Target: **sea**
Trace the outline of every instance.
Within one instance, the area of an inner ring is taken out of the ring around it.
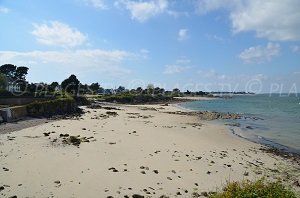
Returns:
[[[243,119],[235,120],[222,120],[217,122],[227,124],[233,133],[249,140],[262,144],[269,145],[288,152],[291,152],[300,154],[300,94],[255,94],[251,95],[233,95],[229,97],[216,98],[211,100],[193,101],[181,103],[180,107],[191,110],[211,111],[227,113],[228,112],[242,114]]]

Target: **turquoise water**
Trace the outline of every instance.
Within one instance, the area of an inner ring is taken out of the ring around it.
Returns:
[[[300,153],[300,94],[287,95],[271,94],[260,94],[258,95],[244,95],[234,96],[229,99],[219,99],[203,101],[197,101],[182,103],[181,106],[188,109],[195,110],[202,110],[222,112],[240,113],[247,117],[248,116],[262,118],[257,120],[250,119],[246,119],[227,121],[221,121],[227,123],[236,123],[240,124],[240,127],[232,127],[238,134],[244,137],[260,143],[271,144],[274,146],[295,152]]]

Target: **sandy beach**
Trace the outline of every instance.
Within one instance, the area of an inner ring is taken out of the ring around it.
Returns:
[[[174,106],[150,105],[117,105],[107,104],[101,108],[84,108],[85,114],[79,118],[47,122],[24,129],[0,135],[0,179],[0,197],[110,197],[131,197],[135,194],[147,197],[159,197],[163,195],[170,197],[192,197],[193,192],[204,195],[209,192],[220,190],[227,181],[231,181],[247,179],[255,179],[265,176],[272,180],[280,178],[299,192],[299,186],[293,184],[300,178],[299,164],[290,160],[259,150],[262,146],[232,135],[226,126],[216,124],[201,120],[196,116],[173,114],[168,112],[184,111]]]

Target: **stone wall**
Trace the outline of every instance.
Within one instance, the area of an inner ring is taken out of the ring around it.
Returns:
[[[27,112],[27,107],[25,106],[17,106],[13,107],[0,109],[0,116],[2,117],[3,121],[5,121],[7,122],[19,119],[23,117],[26,117],[28,115]]]

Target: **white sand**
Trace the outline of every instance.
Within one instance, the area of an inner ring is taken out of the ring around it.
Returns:
[[[273,178],[287,174],[283,171],[289,172],[291,180],[299,175],[299,170],[294,171],[296,166],[286,160],[263,153],[257,149],[261,146],[229,134],[226,127],[198,120],[197,117],[162,113],[169,111],[179,111],[173,106],[146,105],[148,106],[119,106],[120,110],[111,110],[119,114],[115,117],[92,119],[109,111],[102,109],[84,109],[91,112],[85,114],[81,120],[62,120],[44,124],[8,134],[0,135],[0,185],[6,188],[0,192],[0,197],[9,197],[15,195],[19,197],[103,197],[111,196],[118,197],[131,196],[137,194],[158,197],[162,195],[173,197],[179,192],[181,197],[191,197],[192,192],[215,191],[227,181],[258,178],[265,174]],[[73,145],[66,145],[61,143],[60,133],[84,137],[93,137],[90,142],[82,142],[79,148]],[[141,110],[141,107],[154,107],[158,111],[152,110]],[[53,131],[48,138],[42,134]],[[270,171],[270,169],[277,169],[280,173]],[[55,138],[59,139],[55,143],[51,143]],[[244,176],[245,172],[249,172],[249,176]],[[153,170],[159,171],[157,175]],[[3,167],[10,170],[4,171]],[[200,122],[203,126],[197,126]],[[114,168],[119,172],[113,172]],[[145,174],[140,173],[145,170]]]

